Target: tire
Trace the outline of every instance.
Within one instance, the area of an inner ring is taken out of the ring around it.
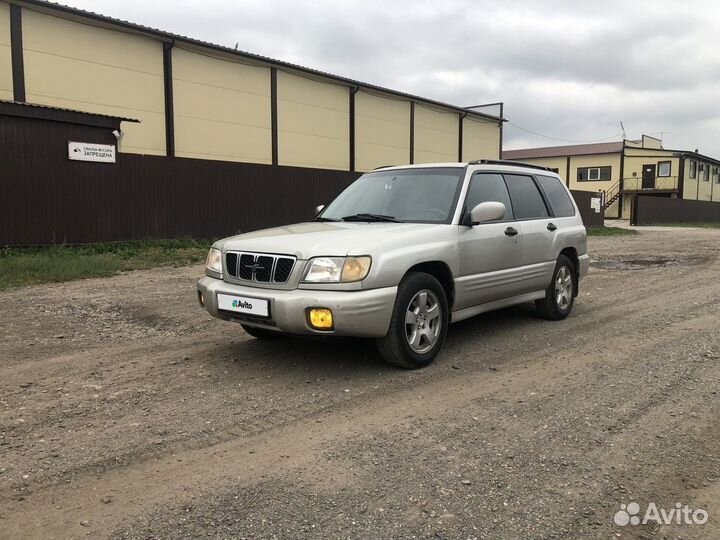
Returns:
[[[535,301],[536,308],[541,316],[549,320],[561,320],[567,317],[571,312],[574,302],[575,292],[577,289],[577,285],[576,281],[577,277],[576,269],[570,259],[564,255],[560,255],[557,260],[552,279],[546,291],[546,295],[544,299]]]
[[[279,337],[279,332],[277,332],[243,324],[241,324],[244,331],[253,337],[259,339],[273,339]]]
[[[429,365],[439,353],[445,340],[449,323],[449,312],[447,299],[444,289],[436,278],[426,273],[417,272],[408,274],[399,285],[388,333],[385,337],[376,340],[378,349],[385,361],[397,367],[408,369],[417,369]],[[411,323],[407,322],[414,317]]]

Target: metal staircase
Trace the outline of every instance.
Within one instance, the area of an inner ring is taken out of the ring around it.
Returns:
[[[606,210],[621,196],[622,192],[620,187],[621,181],[619,180],[614,184],[607,190],[603,191],[603,209]]]

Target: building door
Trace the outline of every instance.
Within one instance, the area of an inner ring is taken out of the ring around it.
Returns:
[[[642,180],[642,189],[655,189],[656,169],[656,164],[647,164],[643,165]]]

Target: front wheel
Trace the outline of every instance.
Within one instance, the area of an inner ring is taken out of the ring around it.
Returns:
[[[424,273],[419,272],[410,274],[404,278],[399,287],[387,336],[377,339],[378,349],[385,360],[390,364],[407,369],[417,369],[429,365],[438,354],[444,342],[449,322],[449,314],[447,298],[444,289],[434,276]]]
[[[573,263],[565,255],[560,255],[557,260],[552,280],[546,291],[546,295],[544,299],[536,301],[536,307],[541,316],[550,320],[560,320],[566,318],[571,311],[574,303],[576,273]]]

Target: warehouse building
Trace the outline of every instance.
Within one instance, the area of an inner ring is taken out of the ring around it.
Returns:
[[[720,161],[693,151],[665,149],[661,140],[644,134],[640,140],[626,140],[615,142],[510,150],[503,152],[503,159],[517,160],[549,167],[563,177],[571,190],[602,192],[606,217],[613,218],[630,219],[633,200],[638,195],[701,201],[720,202]]]
[[[39,0],[13,1],[0,0],[0,100],[125,119],[116,133],[117,162],[103,165],[107,168],[155,155],[171,160],[195,160],[191,167],[209,183],[212,175],[226,175],[241,183],[250,181],[247,171],[252,169],[253,189],[266,189],[275,182],[284,185],[300,175],[322,182],[328,197],[361,173],[384,165],[500,158],[502,143],[502,113],[493,109],[463,108],[299,66]],[[252,229],[301,216],[267,216],[265,221],[243,225]],[[68,160],[65,155],[57,157],[60,175]],[[152,161],[153,175],[162,174],[162,164]],[[154,236],[153,231],[137,229],[138,236]],[[62,231],[54,231],[57,239],[71,241]],[[319,201],[304,201],[308,208]]]
[[[498,158],[501,146],[501,118],[381,88],[308,69],[40,1],[0,3],[0,98],[138,119],[140,124],[125,126],[121,152],[345,170],[367,171],[381,165],[456,160],[460,158]],[[23,50],[11,49],[11,43]]]

